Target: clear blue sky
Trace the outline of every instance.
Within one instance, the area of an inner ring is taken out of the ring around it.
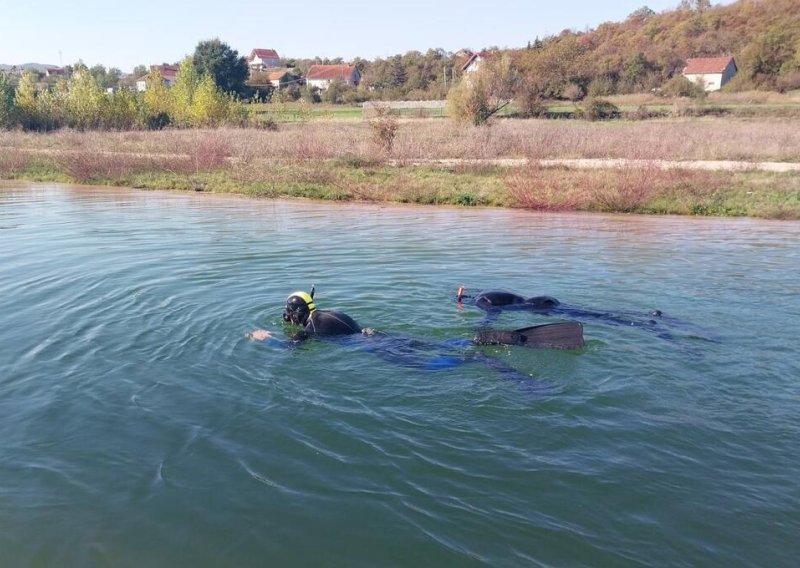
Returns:
[[[104,0],[0,0],[0,64],[38,63],[64,65],[82,61],[90,66],[98,64],[130,72],[135,66],[177,61],[191,54],[199,41],[217,37],[244,56],[253,48],[273,48],[283,57],[343,57],[346,61],[358,56],[369,59],[431,48],[455,51],[461,48],[524,47],[528,41],[568,29],[585,30],[607,21],[619,21],[644,4],[659,13],[677,7],[679,0],[624,0],[606,1],[584,0],[510,0],[503,2],[464,0],[406,0],[402,2],[343,0],[299,0],[292,2],[220,0],[134,0],[126,3]]]

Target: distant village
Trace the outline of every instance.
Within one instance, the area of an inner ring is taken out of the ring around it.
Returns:
[[[309,67],[306,73],[301,73],[297,67],[285,66],[276,50],[269,48],[253,48],[245,58],[249,71],[248,85],[254,89],[269,92],[279,92],[286,89],[297,89],[304,87],[321,92],[327,91],[333,83],[352,88],[358,87],[362,81],[361,71],[355,64],[316,64]],[[735,76],[738,70],[735,59],[731,56],[687,59],[682,75],[708,92],[719,90]],[[106,87],[110,92],[123,87],[140,92],[146,91],[149,78],[156,74],[168,88],[175,83],[179,69],[175,64],[150,65],[149,73],[134,75],[120,74],[117,84]],[[487,50],[474,53],[468,50],[461,50],[454,55],[456,64],[451,70],[451,81],[455,80],[457,71],[459,75],[469,74],[479,69],[483,63],[502,53],[494,50]],[[50,65],[29,64],[20,66],[0,66],[0,71],[16,76],[27,70],[33,70],[52,80],[64,77],[67,73],[67,68]],[[374,90],[375,86],[370,86],[368,90]],[[445,74],[445,87],[448,81]]]
[[[361,74],[355,65],[347,64],[321,65],[312,65],[305,75],[298,74],[295,68],[283,66],[279,55],[275,49],[254,48],[246,58],[250,74],[249,85],[255,88],[266,87],[273,89],[282,89],[292,86],[307,86],[323,91],[329,88],[332,83],[337,81],[349,87],[357,87],[361,81]],[[143,93],[147,88],[148,78],[154,73],[158,74],[166,86],[171,86],[176,82],[179,66],[172,64],[151,65],[148,73],[136,76],[120,75],[120,85]],[[67,68],[47,65],[6,66],[1,70],[13,76],[31,70],[40,73],[46,78],[61,78],[67,74]],[[119,87],[107,87],[111,90]]]

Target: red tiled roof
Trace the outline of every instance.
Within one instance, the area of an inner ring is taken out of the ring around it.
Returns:
[[[345,79],[350,77],[356,69],[354,65],[314,65],[309,68],[306,79]]]
[[[152,65],[150,68],[152,72],[158,72],[164,79],[168,79],[173,80],[175,79],[179,70],[179,66],[175,65],[161,64],[163,65]]]
[[[262,59],[279,59],[277,52],[273,49],[264,49],[254,48],[248,58],[251,62],[256,56]]]
[[[728,65],[733,61],[733,57],[727,56],[726,57],[706,58],[693,58],[687,59],[687,64],[683,71],[684,74],[708,74],[723,73]]]
[[[267,80],[270,81],[277,81],[281,79],[286,75],[288,74],[288,70],[279,70],[277,71],[273,71],[268,73],[267,76]]]

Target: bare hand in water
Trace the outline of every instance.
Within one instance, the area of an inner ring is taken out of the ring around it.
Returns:
[[[248,334],[248,337],[254,340],[261,341],[267,340],[272,337],[272,333],[270,331],[259,329]]]

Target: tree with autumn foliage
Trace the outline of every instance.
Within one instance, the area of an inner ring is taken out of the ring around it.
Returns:
[[[475,125],[482,125],[511,102],[517,89],[519,75],[516,68],[512,64],[511,56],[507,55],[492,57],[482,62],[480,68],[466,75],[448,94],[447,105],[450,114],[457,120],[471,123]]]

